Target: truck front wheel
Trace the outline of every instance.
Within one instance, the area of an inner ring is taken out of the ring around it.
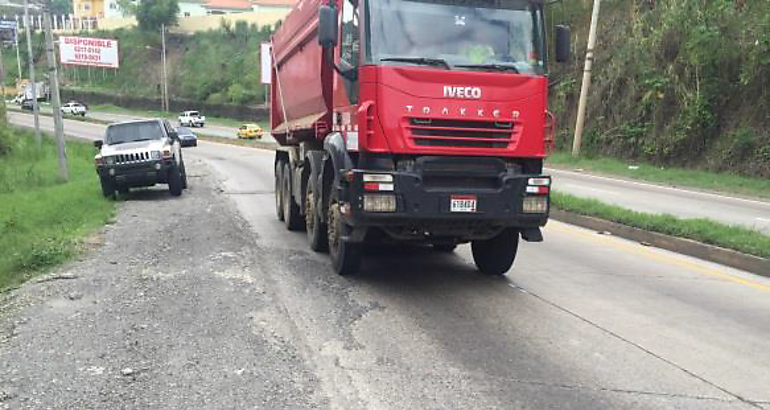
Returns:
[[[284,168],[283,173],[283,180],[282,197],[284,221],[286,228],[290,231],[298,231],[303,225],[299,207],[292,197],[291,174],[288,163]]]
[[[471,245],[474,261],[478,269],[483,273],[489,275],[502,275],[509,271],[516,257],[519,239],[519,234],[517,230],[509,228],[504,230],[496,236],[490,239],[473,241]]]
[[[340,212],[340,207],[335,195],[332,193],[333,197],[329,206],[328,217],[328,243],[332,266],[336,273],[342,276],[350,276],[355,274],[358,270],[360,266],[362,258],[362,251],[361,244],[349,242],[343,239],[350,231],[350,227],[342,220]]]
[[[101,177],[100,180],[102,191],[104,196],[108,198],[114,199],[115,197],[116,186],[113,181],[109,178]]]

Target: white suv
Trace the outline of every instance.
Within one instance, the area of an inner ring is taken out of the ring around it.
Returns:
[[[87,110],[85,106],[77,102],[70,102],[63,105],[61,109],[62,114],[79,115],[84,117]]]
[[[178,117],[178,121],[180,126],[189,127],[204,127],[206,118],[197,111],[185,111]]]

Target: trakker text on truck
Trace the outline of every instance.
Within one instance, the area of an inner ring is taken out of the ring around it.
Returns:
[[[306,229],[312,250],[329,251],[335,271],[345,276],[358,270],[366,244],[378,242],[430,244],[438,251],[452,251],[458,244],[470,242],[475,263],[480,271],[494,276],[508,272],[516,256],[519,240],[542,241],[541,230],[549,216],[550,177],[542,173],[542,163],[552,145],[555,121],[547,110],[548,60],[544,0],[302,0],[288,16],[272,40],[271,126],[274,138],[281,144],[275,159],[276,214],[290,230]],[[569,56],[569,28],[557,25],[555,57],[560,62]]]

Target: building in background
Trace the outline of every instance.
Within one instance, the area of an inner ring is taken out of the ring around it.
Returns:
[[[208,0],[183,0],[178,3],[180,12],[179,13],[180,18],[200,16],[204,16],[208,14],[207,9],[203,6]]]
[[[73,8],[74,16],[79,19],[98,19],[105,18],[105,4],[107,0],[73,0]]]
[[[296,2],[296,0],[252,0],[252,8],[254,12],[271,11],[284,11],[288,13],[292,8]]]
[[[206,10],[208,15],[221,15],[239,13],[249,12],[253,10],[253,6],[251,2],[247,0],[209,0],[202,5]]]

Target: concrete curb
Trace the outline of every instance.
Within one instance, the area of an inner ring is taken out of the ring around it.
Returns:
[[[770,278],[770,259],[763,258],[699,242],[644,230],[605,220],[556,209],[551,209],[550,217],[558,221],[598,231],[607,231],[616,236],[674,252],[690,256],[731,267]]]

